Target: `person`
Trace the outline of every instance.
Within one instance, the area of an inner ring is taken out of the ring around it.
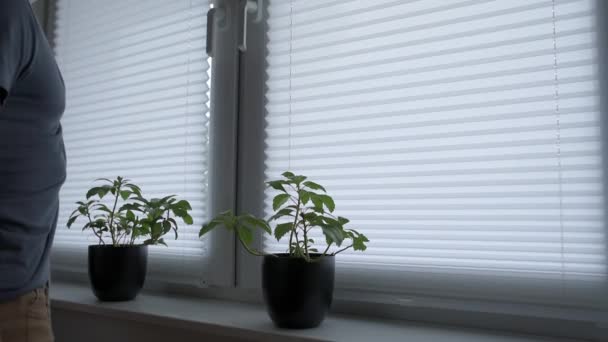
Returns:
[[[0,342],[29,341],[44,342],[53,341],[48,299],[49,265],[49,256],[58,215],[58,195],[66,175],[66,161],[60,121],[65,105],[65,87],[51,48],[36,18],[28,0],[0,0]]]

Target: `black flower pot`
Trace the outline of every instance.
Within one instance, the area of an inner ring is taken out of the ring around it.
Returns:
[[[333,256],[320,257],[312,254],[313,262],[307,262],[300,258],[293,258],[286,254],[278,254],[264,257],[262,273],[262,286],[267,310],[275,325],[281,328],[296,329],[305,329],[319,326],[324,319],[330,307],[333,295],[334,281],[335,261]]]
[[[148,250],[146,245],[119,246],[117,247],[106,245],[90,245],[88,251],[88,271],[93,291],[97,298],[101,301],[127,301],[135,298],[143,286],[146,274]]]

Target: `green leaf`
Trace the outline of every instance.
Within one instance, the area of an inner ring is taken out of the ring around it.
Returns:
[[[334,226],[323,226],[321,227],[325,236],[329,243],[330,241],[334,243],[339,247],[344,239],[344,235],[342,230]]]
[[[339,224],[341,225],[345,225],[351,221],[346,218],[342,217],[339,216],[338,219]]]
[[[137,196],[137,197],[132,198],[133,200],[144,203],[145,205],[149,205],[151,204],[150,201],[149,201],[141,196]]]
[[[321,190],[325,192],[326,192],[325,188],[319,184],[311,181],[307,181],[303,183],[303,185],[311,189],[316,190]]]
[[[187,214],[186,215],[182,217],[182,220],[188,225],[192,225],[193,223],[193,219],[191,215]]]
[[[126,218],[131,221],[135,221],[136,219],[136,217],[134,213],[130,210],[128,210],[126,214]]]
[[[170,222],[166,220],[162,222],[162,227],[163,225],[164,231],[165,233],[169,231],[171,228],[172,227]]]
[[[247,245],[251,244],[253,240],[253,235],[250,229],[244,226],[238,226],[236,231],[239,238],[240,239]]]
[[[192,208],[189,202],[185,200],[181,200],[174,204],[174,206],[181,208],[185,210],[192,210]]]
[[[306,176],[298,175],[299,176],[294,176],[292,179],[293,182],[299,185],[300,184],[308,178]]]
[[[274,181],[266,182],[268,183],[266,184],[276,190],[283,191],[281,192],[286,192],[285,188],[283,187],[284,181],[280,180],[278,180]]]
[[[352,239],[352,243],[354,251],[364,251],[367,249],[366,242],[369,242],[369,240],[365,235],[361,234],[354,230],[350,229],[346,231],[346,232],[349,238]]]
[[[68,228],[70,228],[74,222],[75,222],[78,217],[79,216],[74,216],[72,217],[68,220],[66,225],[67,225]]]
[[[286,234],[292,230],[293,228],[293,223],[282,223],[284,224],[280,224],[275,227],[274,235],[278,242],[285,234]]]
[[[79,214],[79,210],[78,208],[74,210],[69,216],[70,217],[74,217],[72,216],[77,215]]]
[[[172,210],[175,215],[184,219],[184,217],[188,215],[188,213],[187,211],[180,208],[175,208]]]
[[[236,217],[234,216],[235,215],[231,213],[228,215],[224,215],[219,217],[222,219],[222,223],[224,224],[224,228],[228,230],[234,230],[237,222],[236,221]]]
[[[177,196],[175,195],[168,195],[170,196],[166,196],[160,199],[159,201],[162,202],[166,202],[171,199]]]
[[[320,196],[322,202],[323,202],[330,212],[333,212],[335,209],[335,204],[333,200],[330,196],[326,195],[319,195],[319,198]]]
[[[365,244],[365,242],[369,242],[369,240],[363,235],[359,235],[357,238],[353,239],[353,249],[356,251],[364,251],[368,248],[367,247]]]
[[[141,196],[141,190],[137,185],[131,184],[125,184],[125,187],[129,188],[134,193],[139,196]]]
[[[340,225],[339,221],[331,217],[325,216],[320,216],[320,217],[325,224],[325,225],[337,227],[341,229],[341,225]]]
[[[295,177],[294,173],[290,172],[291,171],[287,171],[283,173],[282,172],[282,176],[284,176],[286,178],[291,178]]]
[[[99,187],[94,187],[89,190],[88,190],[86,194],[86,198],[88,199],[98,194],[98,193],[101,188]]]
[[[280,194],[276,196],[275,196],[273,200],[273,210],[277,210],[289,200],[290,196],[289,194]]]
[[[322,212],[323,210],[323,203],[324,203],[320,195],[314,194],[315,193],[310,193],[310,196],[315,208],[319,211]]]
[[[115,188],[112,187],[108,185],[104,185],[106,186],[99,187],[99,189],[97,193],[100,199],[104,197],[108,192],[112,191],[112,194],[115,194]]]
[[[151,226],[151,231],[153,236],[160,236],[162,233],[162,227],[161,223],[157,222]]]
[[[112,212],[106,205],[99,203],[101,204],[97,204],[93,207],[95,211],[96,210],[97,210],[105,212],[109,214],[112,214]]]
[[[293,217],[293,209],[288,208],[284,208],[280,210],[271,217],[270,216],[269,221],[272,221],[285,216],[289,216]]]
[[[168,246],[164,240],[165,239],[161,238],[157,240],[155,244],[160,244],[165,246],[168,247]]]
[[[127,200],[132,193],[130,191],[124,190],[125,191],[120,191],[120,196],[123,200]]]
[[[145,235],[150,234],[150,229],[148,224],[142,224],[139,229],[141,233],[141,235]]]
[[[222,221],[217,219],[214,219],[210,221],[210,222],[202,226],[201,230],[199,232],[199,237],[201,237],[206,234],[208,233],[221,224],[222,224]]]
[[[272,234],[271,228],[269,226],[267,222],[254,216],[250,214],[245,214],[240,217],[240,218],[243,222],[247,223],[250,225],[255,228],[259,228],[263,230],[268,234]]]
[[[130,210],[141,211],[141,206],[137,204],[133,203],[126,203],[119,208],[119,211],[122,212],[126,210]]]
[[[316,223],[316,220],[315,220],[318,216],[318,214],[314,212],[309,212],[301,214],[302,218],[309,222],[314,223]]]
[[[300,200],[305,206],[310,200],[311,196],[311,192],[301,189],[299,192]]]

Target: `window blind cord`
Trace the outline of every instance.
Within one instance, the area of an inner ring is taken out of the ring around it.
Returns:
[[[560,245],[561,253],[560,257],[561,265],[561,289],[562,295],[565,295],[565,264],[564,255],[565,251],[564,244],[563,202],[562,170],[561,149],[561,124],[560,120],[559,91],[558,61],[557,52],[556,11],[555,0],[552,0],[552,23],[553,45],[553,58],[554,80],[554,97],[555,105],[556,127],[556,149],[557,155],[558,177],[559,214],[560,234]]]
[[[186,194],[187,188],[187,170],[189,169],[188,158],[188,152],[190,144],[189,139],[189,129],[190,125],[188,112],[190,114],[190,93],[191,77],[190,79],[191,71],[191,55],[187,54],[187,72],[186,85],[187,83],[186,92],[186,103],[184,116],[185,118],[186,131],[185,138],[185,146],[183,152],[183,158],[184,162],[183,171],[183,186],[182,191]],[[190,0],[189,6],[188,27],[188,50],[192,52],[192,43],[193,39],[192,34],[192,21],[194,20],[193,13],[193,5],[192,0]],[[186,269],[186,257],[184,253],[180,251],[181,257],[179,261],[183,269]]]
[[[292,139],[292,77],[293,69],[292,71],[293,39],[293,0],[290,0],[290,13],[289,17],[290,21],[289,26],[290,33],[289,38],[289,82],[288,84],[289,88],[288,92],[289,96],[289,113],[288,115],[289,129],[288,136],[289,134],[288,143],[289,148],[288,153],[288,165],[287,169],[291,171],[291,161]]]

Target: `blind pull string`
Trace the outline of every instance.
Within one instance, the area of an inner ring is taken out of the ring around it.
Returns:
[[[555,0],[552,0],[552,24],[553,46],[553,60],[554,82],[554,94],[556,126],[556,150],[557,156],[558,178],[559,214],[560,234],[560,242],[561,280],[561,285],[562,297],[565,293],[565,259],[564,255],[565,251],[564,244],[563,202],[562,168],[561,149],[561,119],[559,102],[560,98],[559,93],[559,83],[558,68],[557,45],[556,20],[556,7]]]
[[[288,90],[289,98],[289,108],[288,121],[289,125],[288,140],[288,166],[287,170],[291,170],[292,131],[292,76],[293,70],[292,72],[293,38],[293,0],[290,0],[290,20],[289,53],[289,92]]]

